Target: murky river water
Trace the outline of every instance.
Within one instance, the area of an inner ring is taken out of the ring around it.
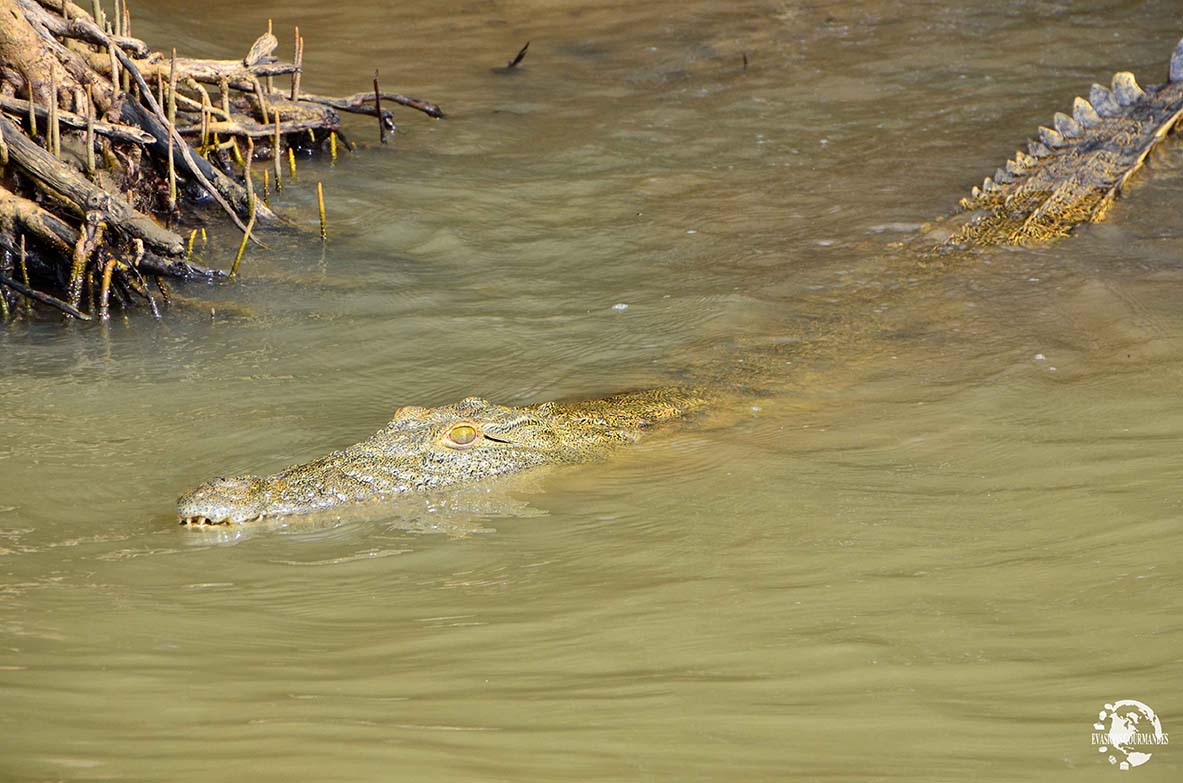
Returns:
[[[944,211],[1077,94],[1121,67],[1156,82],[1182,29],[1177,3],[815,4],[764,2],[464,2],[336,5],[300,0],[273,6],[225,3],[195,19],[181,2],[136,3],[137,32],[157,46],[238,58],[274,16],[287,57],[291,22],[307,37],[305,89],[342,95],[366,89],[375,66],[387,88],[439,101],[452,116],[441,123],[403,112],[397,141],[381,150],[370,122],[350,121],[358,153],[304,164],[279,204],[308,234],[270,236],[234,286],[186,288],[196,303],[155,322],[142,314],[104,326],[19,323],[0,332],[0,778],[7,780],[1049,780],[1109,780],[1121,776],[1089,740],[1099,709],[1117,699],[1139,699],[1157,710],[1167,732],[1183,732],[1183,407],[1182,146],[1158,156],[1108,222],[1047,250],[983,252],[920,275],[893,245]],[[524,485],[467,497],[407,499],[368,519],[271,529],[239,538],[185,533],[173,523],[174,497],[207,477],[230,471],[269,472],[368,435],[400,404],[439,404],[477,393],[508,404],[617,391],[663,380],[689,362],[726,363],[741,340],[793,337],[807,329],[836,337],[779,392],[712,425],[671,433],[601,464],[551,472]],[[1178,781],[1183,753],[1169,744],[1131,777]],[[332,238],[324,249],[315,238],[314,182],[327,187]],[[226,265],[237,239],[219,227],[206,260]],[[491,74],[530,39],[520,73]]]

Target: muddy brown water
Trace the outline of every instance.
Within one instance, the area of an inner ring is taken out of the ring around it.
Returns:
[[[550,780],[1111,780],[1122,776],[1090,740],[1099,709],[1117,699],[1138,699],[1157,711],[1167,732],[1183,732],[1183,501],[1183,223],[1183,145],[1159,154],[1107,223],[1051,248],[973,254],[935,273],[911,274],[908,253],[891,248],[955,200],[1089,85],[1127,67],[1153,83],[1182,31],[1177,3],[962,3],[458,2],[338,5],[300,1],[272,5],[219,3],[196,18],[178,1],[135,5],[137,32],[157,46],[238,58],[273,16],[286,56],[291,23],[307,37],[305,88],[328,94],[364,90],[376,66],[388,88],[438,101],[452,116],[441,123],[400,111],[401,134],[383,149],[370,122],[349,121],[360,150],[337,163],[305,161],[277,203],[306,233],[277,235],[247,257],[239,284],[184,291],[207,302],[155,322],[141,313],[105,326],[18,323],[0,331],[0,779],[24,781]],[[521,485],[391,503],[366,518],[208,536],[182,533],[172,518],[175,496],[219,472],[272,471],[368,435],[400,404],[441,404],[473,393],[514,404],[658,383],[689,362],[726,363],[742,341],[792,337],[813,328],[836,336],[809,367],[786,369],[783,389],[716,422],[660,437],[604,463],[547,473]],[[1167,744],[1130,778],[1178,781],[1183,754]],[[314,182],[327,190],[332,241],[315,240]],[[225,265],[237,240],[217,226],[206,258]],[[518,74],[492,74],[528,39],[531,48]]]

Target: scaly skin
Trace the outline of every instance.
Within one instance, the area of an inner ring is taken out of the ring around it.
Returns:
[[[757,355],[711,385],[712,391],[685,387],[660,388],[574,403],[547,403],[517,408],[495,405],[475,397],[433,409],[410,407],[399,409],[386,427],[360,443],[266,478],[247,476],[214,479],[179,499],[179,522],[190,527],[247,522],[271,516],[296,514],[515,473],[545,465],[581,463],[597,459],[619,445],[632,443],[653,426],[690,416],[733,393],[753,375],[776,374],[775,360]],[[1149,151],[1177,126],[1183,113],[1183,40],[1171,58],[1169,84],[1141,89],[1128,72],[1115,74],[1111,90],[1094,84],[1089,101],[1077,97],[1072,117],[1057,113],[1053,129],[1041,128],[1038,139],[967,197],[942,249],[1041,243],[1064,237],[1078,225],[1103,219],[1128,178],[1141,166]]]
[[[273,516],[309,512],[377,498],[477,481],[541,466],[590,462],[608,453],[616,446],[635,442],[650,427],[693,415],[706,407],[713,397],[699,388],[666,387],[571,403],[545,403],[517,408],[496,405],[475,397],[437,408],[406,407],[398,409],[390,422],[373,436],[347,448],[265,478],[250,476],[220,477],[198,487],[177,501],[180,524],[196,526],[242,523]]]
[[[1030,141],[1027,153],[1020,151],[961,202],[962,223],[945,242],[945,249],[971,246],[1043,244],[1066,236],[1079,225],[1103,220],[1130,177],[1140,168],[1150,151],[1176,128],[1183,114],[1183,40],[1172,53],[1168,83],[1141,89],[1131,72],[1119,72],[1113,76],[1110,89],[1094,83],[1087,99],[1076,97],[1071,115],[1056,113],[1052,128],[1040,127],[1037,141]]]

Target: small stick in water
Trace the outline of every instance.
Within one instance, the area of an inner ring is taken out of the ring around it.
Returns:
[[[294,148],[290,147],[287,150],[290,173],[293,177],[297,174],[296,162],[294,152]]]
[[[165,282],[162,276],[156,274],[153,278],[156,285],[161,294],[166,305],[172,305],[172,300],[171,291]]]
[[[269,199],[270,190],[269,183],[269,177],[270,171],[264,167],[263,176],[264,176],[263,185],[263,198],[264,202],[268,207],[270,206]]]
[[[24,234],[21,234],[20,241],[20,251],[19,262],[22,275],[22,279],[25,285],[29,286],[29,278],[26,261],[26,238]]]
[[[327,240],[327,225],[322,182],[318,180],[317,187],[317,192],[320,221],[320,232],[322,241]]]
[[[530,45],[528,40],[525,45],[518,51],[514,58],[509,61],[504,67],[499,67],[491,69],[493,73],[500,74],[507,74],[514,73],[517,68],[524,58]]]
[[[337,159],[337,135],[335,131],[330,133],[329,139],[330,143],[330,148],[331,162],[335,163]]]
[[[250,199],[250,216],[231,270],[228,277],[232,279],[236,276],[238,270],[252,231],[256,218],[256,202],[254,198]]]
[[[282,138],[281,134],[279,113],[275,111],[275,126],[274,137],[273,160],[276,183],[276,189],[277,193],[282,190],[281,150]]]
[[[187,258],[192,257],[193,249],[194,242],[198,232],[198,228],[193,228],[188,238],[187,247]]]
[[[525,45],[521,48],[512,60],[507,63],[506,68],[511,69],[516,68],[522,61],[526,55],[530,43],[528,40]]]
[[[103,268],[99,299],[99,318],[104,321],[109,320],[109,296],[112,274],[116,265],[116,259],[112,257],[108,259]]]
[[[373,82],[375,97],[375,106],[380,132],[380,143],[387,144],[385,124],[382,114],[381,101],[381,91],[379,85],[379,70],[375,69]]]
[[[20,237],[20,245],[19,264],[23,283],[27,288],[30,284],[26,260],[26,236],[22,233]],[[31,312],[32,304],[31,300],[26,300],[26,310]]]

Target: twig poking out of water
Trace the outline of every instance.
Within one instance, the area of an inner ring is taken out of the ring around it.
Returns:
[[[257,210],[256,201],[252,198],[251,205],[251,213],[249,219],[233,264],[230,273],[232,279],[236,276],[253,228],[255,223]]]
[[[275,185],[277,194],[282,190],[281,153],[282,136],[281,129],[281,123],[279,113],[275,111],[274,120],[273,161],[275,176]]]
[[[380,143],[384,144],[387,143],[384,119],[382,115],[381,100],[381,92],[379,84],[379,71],[375,69],[373,81],[375,106],[380,132]]]
[[[749,61],[748,55],[745,51],[742,55],[742,68],[745,72],[748,69]]]
[[[526,55],[530,44],[528,40],[525,45],[521,48],[512,60],[507,63],[506,68],[511,69],[518,67]]]
[[[99,319],[104,321],[109,319],[109,295],[112,276],[114,270],[117,263],[116,258],[109,258],[106,262],[103,267],[99,298]]]
[[[323,241],[327,239],[327,225],[324,199],[322,182],[318,180],[317,187],[317,192],[320,221],[320,234]]]

